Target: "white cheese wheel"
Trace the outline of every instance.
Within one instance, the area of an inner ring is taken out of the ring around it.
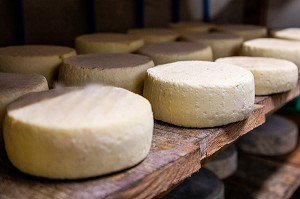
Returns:
[[[145,78],[147,69],[153,67],[154,65],[153,61],[149,58],[145,56],[140,55],[128,54],[121,54],[118,53],[114,54],[99,54],[81,55],[75,56],[65,60],[60,68],[59,75],[59,81],[64,84],[68,86],[74,86],[83,85],[89,83],[96,82],[115,86],[124,88],[138,94],[142,94],[143,90],[144,78]]]
[[[213,58],[214,60],[218,58],[231,56],[238,55],[241,48],[243,42],[243,38],[239,36],[230,33],[214,32],[212,33],[191,33],[183,35],[182,38],[183,40],[193,42],[202,43],[211,47],[212,49],[213,54]]]
[[[219,25],[215,27],[216,30],[221,31],[232,33],[241,36],[245,41],[249,40],[262,37],[267,37],[267,28],[262,26],[251,25],[239,24],[222,24],[224,25]]]
[[[182,34],[192,32],[198,33],[205,32],[209,32],[215,25],[213,24],[200,22],[186,21],[182,21],[184,22],[173,23],[169,24],[169,27],[175,30],[179,33]]]
[[[2,122],[6,111],[6,107],[7,105],[21,96],[31,92],[35,92],[39,91],[48,90],[48,86],[47,81],[43,76],[35,74],[26,74],[4,73],[0,73],[0,125],[1,123],[0,133],[2,130]],[[0,134],[0,139],[1,141],[2,137]]]
[[[162,42],[175,41],[179,36],[179,34],[174,31],[175,30],[164,28],[144,28],[142,29],[132,29],[128,30],[128,34],[134,35],[139,37],[143,38],[144,42],[147,43],[158,43]]]
[[[293,89],[297,85],[298,77],[298,70],[297,66],[293,63],[289,61],[281,59],[270,58],[262,57],[248,57],[239,56],[233,57],[221,58],[216,60],[217,63],[222,63],[233,64],[244,68],[252,72],[254,77],[255,85],[255,95],[266,95],[283,92]]]
[[[133,35],[129,35],[120,33],[97,33],[95,34],[91,34],[83,35],[76,37],[75,42],[75,47],[79,55],[80,54],[105,53],[130,53],[135,51],[139,48],[144,45],[144,41],[140,38]]]
[[[277,38],[284,39],[300,41],[300,28],[289,28],[285,29],[274,31],[272,35]]]
[[[243,43],[242,51],[242,55],[258,57],[269,57],[285,59],[294,62],[298,67],[298,72],[300,72],[300,41],[292,41],[280,39],[272,38],[259,38],[261,39],[256,39],[248,41]]]
[[[266,123],[256,128],[250,132],[240,138],[238,142],[238,147],[245,152],[254,154],[271,156],[278,155],[282,155],[288,153],[292,151],[296,148],[297,144],[298,136],[298,129],[296,124],[292,121],[288,119],[278,115],[272,115],[267,118]]]
[[[138,50],[138,53],[141,54],[145,55],[149,57],[154,61],[155,65],[164,64],[178,61],[195,60],[212,61],[212,51],[210,47],[202,44],[189,42],[165,42],[163,43],[158,43],[148,44],[144,46]]]
[[[59,66],[65,58],[76,55],[75,50],[71,48],[59,46],[35,45],[26,45],[22,46],[12,46],[0,48],[0,72],[23,73],[36,73],[44,76],[47,80],[50,86],[52,86],[54,81],[57,79],[57,75]]]
[[[248,117],[253,107],[255,95],[254,92],[254,81],[252,73],[250,71],[234,65],[200,61],[182,61],[169,64],[161,65],[147,70],[147,75],[144,86],[144,96],[151,102],[155,118],[175,125],[189,127],[211,127],[223,125],[242,120]]]
[[[45,92],[41,92],[27,95],[20,98],[8,106],[8,111],[4,124],[4,137],[5,147],[9,158],[13,165],[25,173],[37,176],[56,179],[75,179],[102,175],[121,170],[135,165],[146,157],[150,149],[153,130],[153,117],[150,103],[144,98],[140,96],[121,88],[101,86],[102,85],[90,85],[83,88],[56,89]]]

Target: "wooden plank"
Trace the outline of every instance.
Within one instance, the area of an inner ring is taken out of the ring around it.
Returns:
[[[270,107],[284,104],[290,99],[299,95],[299,87],[291,91],[286,93],[271,96],[259,101],[261,104],[255,106],[253,111],[248,119],[221,127],[201,129],[179,127],[161,122],[155,121],[153,141],[150,153],[145,160],[133,168],[120,172],[109,175],[82,180],[64,181],[49,180],[33,177],[23,174],[15,169],[9,162],[5,154],[2,143],[0,150],[0,198],[58,198],[62,199],[69,198],[152,198],[166,191],[196,171],[201,167],[200,161],[209,156],[226,145],[231,143],[244,134],[256,127],[262,124],[265,120],[265,114],[273,110]],[[267,103],[277,101],[273,106]],[[282,95],[290,97],[282,97]]]

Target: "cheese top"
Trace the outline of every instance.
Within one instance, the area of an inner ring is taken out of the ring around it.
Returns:
[[[75,39],[77,40],[86,41],[84,42],[109,43],[113,42],[120,43],[127,43],[143,40],[133,35],[124,34],[120,33],[97,33],[95,34],[88,34],[79,36]]]
[[[285,50],[290,51],[296,50],[299,51],[300,49],[300,41],[292,41],[280,39],[272,38],[257,38],[259,39],[255,39],[248,41],[244,42],[243,46],[248,46],[256,48],[265,49]]]
[[[179,31],[188,32],[206,32],[213,28],[214,26],[214,24],[205,23],[199,22],[190,22],[184,21],[186,22],[172,23],[168,25],[170,26],[168,27],[173,28]]]
[[[300,41],[300,28],[286,28],[288,29],[279,30],[274,32],[273,35],[274,37],[283,39],[294,40]]]
[[[144,28],[142,29],[132,29],[128,30],[129,35],[130,34],[143,35],[155,35],[160,36],[171,35],[177,37],[178,37],[178,32],[177,34],[174,30],[166,28]]]
[[[210,33],[192,33],[186,34],[182,37],[185,39],[188,39],[189,41],[206,40],[219,40],[236,39],[243,39],[239,36],[234,34],[222,32],[214,32]]]

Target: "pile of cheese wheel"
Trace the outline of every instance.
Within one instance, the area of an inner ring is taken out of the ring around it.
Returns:
[[[134,166],[141,162],[149,153],[152,139],[154,119],[179,126],[191,128],[204,128],[224,125],[246,119],[251,113],[254,103],[255,95],[266,95],[288,91],[296,86],[300,64],[300,41],[292,41],[300,38],[294,32],[299,30],[285,30],[274,33],[276,38],[258,38],[268,36],[266,27],[246,25],[218,25],[193,22],[181,22],[165,28],[132,29],[125,33],[100,33],[78,36],[75,40],[75,49],[59,46],[37,45],[12,46],[0,48],[0,119],[2,127],[0,144],[4,144],[9,159],[16,168],[25,173],[37,176],[56,179],[76,179],[104,175]]]

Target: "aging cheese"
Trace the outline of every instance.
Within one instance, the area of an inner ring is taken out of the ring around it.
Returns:
[[[194,32],[195,33],[208,32],[215,26],[214,24],[198,22],[186,21],[182,21],[184,22],[173,23],[169,24],[169,27],[175,30],[179,33],[182,34]]]
[[[59,66],[65,58],[76,55],[75,50],[71,48],[58,46],[36,45],[26,45],[22,46],[12,46],[0,48],[0,72],[23,73],[36,73],[44,76],[47,80],[50,86],[52,86],[54,81],[57,79],[57,75]]]
[[[155,118],[175,125],[189,127],[211,127],[223,125],[242,120],[248,117],[254,104],[254,80],[251,72],[243,68],[228,64],[220,64],[212,62],[198,61],[182,61],[169,64],[161,65],[155,67],[147,70],[147,76],[145,80],[144,91],[144,96],[151,102]]]
[[[285,59],[290,61],[294,63],[298,66],[298,73],[300,70],[300,61],[299,56],[300,58],[300,41],[292,41],[280,39],[272,38],[259,38],[261,39],[256,39],[248,41],[243,43],[242,51],[242,55],[248,56],[261,57],[269,57]]]
[[[123,89],[114,87],[109,87],[98,85],[90,85],[83,88],[56,89],[45,92],[30,94],[20,98],[8,106],[8,111],[4,124],[4,135],[5,147],[9,158],[15,167],[28,174],[49,178],[58,179],[72,179],[83,178],[102,175],[121,170],[135,165],[146,157],[150,149],[153,130],[153,117],[150,104],[145,98]]]
[[[244,57],[241,56],[237,57],[233,57],[221,58],[215,61],[218,63],[222,63],[233,64],[244,68],[252,72],[254,77],[255,85],[255,95],[266,95],[276,93],[284,92],[290,90],[295,87],[296,87],[298,79],[298,70],[297,66],[293,63],[289,61],[281,59],[270,58],[262,57]]]
[[[98,33],[94,34],[90,34],[78,36],[75,40],[75,47],[79,55],[80,54],[105,53],[130,53],[135,51],[139,48],[144,45],[144,42],[142,38],[137,37],[133,35],[130,35],[118,33]]]
[[[154,61],[155,65],[164,64],[178,61],[195,60],[212,61],[212,51],[210,47],[203,44],[188,42],[165,42],[163,43],[147,44],[138,50],[138,53],[141,54],[145,55],[149,57]]]
[[[149,58],[145,56],[140,55],[128,54],[99,54],[81,55],[75,56],[65,60],[60,69],[59,74],[59,81],[68,86],[74,86],[83,85],[89,83],[96,82],[115,86],[124,88],[138,94],[142,94],[144,81],[146,74],[147,69],[153,67],[154,65],[153,61]]]
[[[179,34],[174,31],[175,30],[164,28],[144,28],[142,29],[132,29],[128,30],[128,34],[134,35],[139,37],[143,38],[144,42],[147,43],[158,43],[171,41],[175,41],[179,36]]]
[[[300,41],[300,28],[286,28],[288,29],[277,30],[279,31],[274,31],[273,36],[277,38],[284,39],[299,41]]]
[[[214,60],[218,58],[231,56],[238,55],[241,48],[243,42],[243,38],[239,36],[230,33],[214,32],[212,33],[192,33],[183,35],[182,38],[183,40],[193,42],[202,43],[211,47],[212,49],[213,54],[213,58]]]

